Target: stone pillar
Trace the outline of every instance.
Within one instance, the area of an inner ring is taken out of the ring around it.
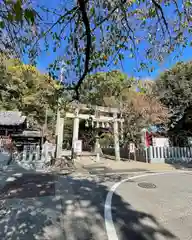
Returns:
[[[79,110],[77,108],[75,111],[75,116],[73,124],[73,135],[72,147],[73,149],[74,143],[77,139],[78,141],[79,133],[79,119],[78,114]]]
[[[122,119],[123,119],[121,115],[121,120],[120,125],[121,131],[120,129],[121,133],[121,142],[123,143],[124,138],[124,134],[123,123]]]
[[[60,112],[58,108],[57,110],[57,114],[56,125],[56,129],[55,133],[56,137],[58,136],[59,128],[60,116]]]
[[[117,117],[117,113],[115,113],[113,114],[114,120],[113,126],[114,132],[114,141],[115,153],[115,157],[118,162],[120,159],[120,152],[119,141],[119,137],[118,124]]]
[[[96,156],[96,161],[99,162],[100,160],[100,154],[101,152],[100,147],[99,138],[100,137],[96,136],[95,148]]]
[[[55,145],[56,143],[55,152],[55,156],[53,157],[57,158],[58,156],[58,150],[57,152],[58,146],[58,136],[59,132],[60,118],[60,112],[58,107],[57,109],[56,123],[55,136],[55,142],[56,140]]]
[[[64,118],[60,118],[58,124],[59,122],[58,126],[58,130],[57,141],[57,151],[56,156],[57,158],[61,157],[62,152],[63,138],[64,122]]]

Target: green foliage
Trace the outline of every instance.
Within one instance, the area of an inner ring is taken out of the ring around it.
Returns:
[[[155,91],[157,95],[160,99],[162,103],[166,105],[169,109],[172,116],[170,120],[170,124],[173,125],[183,116],[183,114],[187,108],[192,106],[192,62],[186,62],[188,63],[180,62],[175,65],[172,69],[166,71],[162,74],[160,76],[157,80],[156,82]]]
[[[2,0],[0,3],[0,52],[6,53],[10,56],[14,56],[22,58],[23,54],[27,54],[30,58],[34,57],[35,52],[37,53],[35,49],[33,50],[31,49],[34,38],[37,34],[38,23],[39,15],[32,6],[31,1],[14,0]]]
[[[118,99],[122,91],[131,87],[135,82],[136,81],[132,78],[128,78],[127,75],[119,71],[113,71],[109,72],[102,72],[88,76],[87,77],[82,85],[80,93],[81,93],[81,101],[84,103],[103,106],[101,105],[110,105],[115,107],[115,102],[110,98],[117,99]]]
[[[88,104],[116,107],[120,107],[125,120],[124,125],[125,142],[129,140],[135,141],[139,139],[140,135],[140,131],[143,127],[160,122],[164,122],[166,113],[156,99],[154,99],[150,89],[152,84],[150,81],[140,82],[139,84],[141,91],[137,92],[138,81],[132,78],[119,71],[105,72],[107,73],[101,72],[87,77],[81,88],[81,102],[90,105]],[[47,109],[48,127],[50,129],[54,129],[55,115],[58,103],[62,111],[66,107],[68,96],[64,89],[64,87],[57,82],[52,80],[47,74],[41,74],[34,66],[22,64],[18,59],[10,59],[1,54],[0,71],[0,110],[17,110],[21,111],[29,117],[34,126],[41,126],[44,124],[46,111]],[[85,123],[81,122],[80,129],[80,135],[89,141],[93,141],[93,136],[94,134],[84,129]],[[102,135],[102,143],[111,141],[110,133]],[[68,130],[72,130],[72,122],[68,120]]]
[[[40,9],[46,12],[47,20],[42,17],[41,24],[43,33],[41,40],[46,40],[45,49],[54,50],[59,56],[56,61],[52,66],[58,66],[62,58],[66,63],[66,78],[72,78],[73,84],[79,81],[80,85],[87,74],[93,70],[98,69],[100,72],[104,67],[108,67],[112,64],[121,64],[126,57],[134,58],[137,62],[138,67],[137,71],[147,68],[149,71],[153,71],[153,65],[160,61],[161,62],[169,54],[175,50],[185,48],[191,41],[191,2],[188,0],[178,3],[174,0],[163,1],[151,0],[142,1],[102,0],[86,1],[77,1],[72,5],[68,4],[68,1],[61,1],[61,8],[58,7],[51,9],[45,6]],[[53,14],[56,18],[52,25],[42,24],[46,21],[53,19]],[[66,48],[63,47],[63,38],[66,43]],[[65,56],[58,54],[65,51]],[[52,37],[53,41],[48,41]]]
[[[65,78],[70,79],[77,95],[80,86],[88,74],[96,69],[100,71],[104,68],[108,67],[113,64],[118,64],[122,65],[124,59],[130,57],[136,60],[138,67],[137,71],[148,68],[149,72],[153,71],[153,65],[160,61],[160,62],[169,54],[175,50],[180,50],[192,43],[191,35],[192,29],[191,24],[192,20],[191,13],[191,0],[186,0],[179,2],[174,0],[160,1],[155,0],[137,1],[115,0],[74,1],[72,4],[68,0],[61,1],[56,7],[51,7],[47,4],[40,3],[36,4],[30,0],[23,1],[19,0],[12,1],[6,0],[0,1],[0,41],[1,39],[0,51],[6,52],[10,55],[21,57],[26,54],[35,64],[35,59],[44,51],[50,53],[55,52],[56,56],[56,60],[50,66],[50,74],[55,77],[58,73],[62,59],[65,63]]]
[[[29,117],[34,125],[39,126],[43,125],[45,118],[45,112],[48,108],[48,119],[54,121],[55,110],[57,102],[58,84],[54,81],[47,75],[39,73],[36,68],[30,65],[26,65],[22,64],[19,60],[15,59],[8,59],[2,55],[0,65],[0,110],[17,110],[21,111]]]
[[[121,109],[124,120],[125,118],[124,127],[124,143],[130,141],[139,142],[141,129],[150,125],[159,124],[166,124],[167,118],[167,110],[158,100],[154,95],[152,90],[154,83],[149,80],[137,81],[118,71],[106,72],[108,73],[102,72],[87,77],[82,85],[80,98],[83,103],[89,104],[106,106],[113,107],[117,107]],[[104,136],[101,141],[103,143],[108,142],[108,138],[110,134]]]

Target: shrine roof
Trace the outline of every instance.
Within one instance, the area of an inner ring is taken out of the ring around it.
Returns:
[[[0,125],[5,126],[17,126],[25,122],[26,118],[26,116],[22,116],[22,113],[18,111],[0,111]]]

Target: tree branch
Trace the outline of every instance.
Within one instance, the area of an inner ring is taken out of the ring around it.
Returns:
[[[85,53],[85,59],[84,72],[80,79],[79,79],[77,84],[74,89],[76,93],[75,99],[79,100],[79,89],[88,72],[90,71],[89,66],[90,55],[92,43],[91,40],[91,32],[92,32],[99,26],[109,19],[109,18],[116,10],[119,6],[120,5],[115,6],[113,10],[104,18],[95,26],[95,28],[91,29],[86,10],[86,3],[89,1],[87,0],[78,0],[80,10],[82,15],[82,19],[86,30],[85,35],[82,36],[81,39],[85,36],[87,37],[87,41]],[[126,0],[122,0],[121,3],[121,4],[125,4],[126,2]]]
[[[45,37],[59,22],[60,24],[61,19],[62,20],[67,16],[72,13],[76,10],[77,10],[77,7],[75,7],[73,8],[65,13],[65,14],[60,16],[54,24],[52,24],[52,26],[45,32],[40,36],[39,37],[35,42],[33,46],[34,49],[35,46],[41,38]]]
[[[170,36],[171,36],[170,33],[167,21],[166,20],[163,10],[159,3],[154,0],[151,0],[154,5],[156,10],[157,10],[156,12],[156,14],[158,10],[159,12],[160,10],[161,16],[162,18],[167,31],[169,35]]]
[[[109,19],[109,16],[110,18],[117,9],[118,7],[119,9],[119,4],[117,5],[112,9],[114,10],[110,10],[112,11],[105,17],[97,24],[96,25],[91,31],[92,32],[94,32],[96,29],[97,28],[102,24]],[[121,4],[125,4],[126,2],[126,0],[122,0]]]
[[[74,89],[76,93],[76,99],[79,100],[79,89],[84,79],[89,71],[89,64],[91,49],[92,44],[91,39],[91,32],[90,25],[86,10],[86,2],[83,0],[78,0],[79,6],[80,12],[81,10],[82,20],[83,22],[85,27],[86,37],[86,41],[85,58],[84,71],[82,75],[78,81],[77,84]]]

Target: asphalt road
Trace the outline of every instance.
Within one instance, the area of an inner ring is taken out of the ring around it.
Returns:
[[[49,174],[43,174],[26,171],[18,173],[18,168],[16,174],[15,171],[2,172],[0,202],[0,239],[5,240],[22,240],[26,239],[53,240],[63,239],[70,240],[119,240],[129,239],[146,240],[173,239],[192,239],[192,189],[191,184],[192,176],[190,173],[186,174],[169,174],[158,176],[150,176],[136,179],[120,184],[115,192],[110,192],[112,196],[111,213],[112,211],[112,223],[106,232],[106,222],[111,222],[104,214],[106,206],[106,198],[111,187],[123,178],[115,175],[106,178],[100,177],[86,177],[70,176],[66,177],[56,176]],[[156,188],[148,189],[142,188],[137,185],[141,182],[154,183]],[[114,229],[118,236],[112,235]],[[123,179],[130,176],[124,175]]]
[[[192,175],[189,171],[188,173],[179,173],[151,176],[140,178],[121,184],[117,189],[116,194],[122,197],[127,206],[127,210],[120,207],[116,205],[114,197],[113,202],[113,207],[118,207],[117,216],[121,208],[122,208],[122,216],[123,212],[130,217],[125,217],[126,221],[122,222],[120,227],[115,229],[117,230],[119,239],[138,239],[145,240],[149,239],[153,240],[168,239],[173,239],[192,240],[192,184],[191,186],[192,179]],[[143,182],[145,187],[155,187],[153,188],[143,188]],[[116,214],[115,212],[113,216],[115,218]]]

